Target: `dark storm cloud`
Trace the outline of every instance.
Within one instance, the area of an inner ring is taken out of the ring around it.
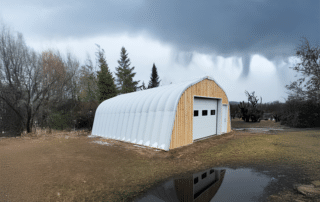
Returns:
[[[151,0],[140,1],[124,0],[113,1],[62,1],[58,3],[48,3],[43,7],[48,10],[48,18],[36,20],[34,26],[35,34],[46,35],[53,37],[85,37],[94,35],[127,33],[133,35],[138,34],[142,31],[147,31],[152,37],[173,45],[179,50],[187,52],[197,51],[204,53],[215,53],[224,57],[235,56],[243,56],[243,64],[245,68],[242,75],[245,77],[249,73],[250,55],[255,54],[260,54],[271,60],[281,59],[295,54],[294,48],[299,44],[302,36],[307,37],[313,45],[320,42],[320,0],[296,0],[284,1],[244,0],[240,1],[236,0],[224,1],[201,0],[197,1],[193,0],[176,1],[170,0],[155,1]],[[192,59],[192,54],[187,57]]]
[[[151,32],[164,41],[174,44],[181,49],[187,51],[197,50],[203,52],[215,52],[220,55],[227,57],[236,55],[242,57],[242,64],[244,68],[241,77],[246,78],[249,72],[249,67],[252,54],[260,54],[271,60],[288,57],[294,55],[294,49],[298,44],[301,37],[305,36],[313,42],[319,43],[320,19],[319,20],[320,6],[319,1],[209,1],[192,1],[174,2],[170,1],[164,2],[152,2],[145,6],[145,11],[137,14],[139,22],[145,25]]]

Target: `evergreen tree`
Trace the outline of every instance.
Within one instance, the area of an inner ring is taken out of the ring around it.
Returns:
[[[154,65],[156,64],[153,64],[152,71],[148,87],[149,89],[151,88],[158,87],[160,83],[158,75],[156,66]]]
[[[136,91],[139,87],[137,86],[139,82],[140,81],[133,81],[133,77],[134,77],[136,73],[131,72],[133,71],[135,67],[130,68],[130,60],[128,57],[128,53],[127,53],[125,48],[123,47],[122,47],[120,55],[120,60],[118,60],[119,65],[116,69],[117,72],[115,73],[118,78],[117,79],[117,83],[119,86],[118,92],[121,94],[129,93],[132,92]]]
[[[89,81],[87,85],[88,87],[87,86],[88,91],[87,94],[84,98],[83,100],[87,102],[90,102],[95,99],[95,95],[91,88],[89,84]]]
[[[109,70],[108,66],[104,57],[104,52],[103,48],[101,52],[100,47],[100,46],[97,45],[99,49],[99,50],[97,53],[98,60],[98,64],[100,68],[100,71],[98,71],[98,93],[97,91],[99,103],[102,103],[103,101],[116,96],[117,95],[117,91],[116,87],[114,83],[114,79],[111,72]]]
[[[146,90],[147,88],[145,85],[144,80],[143,82],[140,88],[142,89],[140,90]]]

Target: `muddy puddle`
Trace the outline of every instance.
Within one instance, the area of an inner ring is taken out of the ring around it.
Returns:
[[[258,170],[250,168],[241,168],[235,169],[224,167],[214,167],[197,173],[175,177],[165,182],[158,186],[151,189],[144,194],[132,201],[137,202],[145,202],[149,201],[158,202],[192,201],[195,202],[206,201],[215,202],[217,201],[222,202],[226,201],[230,202],[235,201],[239,202],[243,201],[247,202],[252,201],[268,201],[267,198],[271,195],[279,193],[279,192],[293,189],[293,184],[299,182],[300,176],[293,176],[289,173],[264,170]]]

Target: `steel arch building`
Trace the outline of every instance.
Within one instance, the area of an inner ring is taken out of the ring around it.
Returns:
[[[92,135],[123,141],[155,148],[166,150],[172,149],[190,144],[199,139],[205,138],[209,136],[223,134],[231,131],[231,122],[229,101],[225,92],[212,78],[207,76],[200,79],[195,79],[175,84],[172,84],[150,89],[119,95],[104,101],[97,107],[92,130]]]

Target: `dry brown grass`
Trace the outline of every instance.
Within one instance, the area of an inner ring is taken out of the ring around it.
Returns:
[[[37,137],[41,137],[45,136],[52,137],[67,136],[65,135],[72,137],[82,136],[86,136],[90,134],[92,132],[90,131],[85,129],[81,130],[75,130],[77,131],[71,130],[66,130],[60,131],[62,130],[57,130],[51,129],[51,132],[49,132],[49,130],[50,129],[37,127],[38,128],[33,128],[32,132],[31,133],[27,133],[25,130],[21,135],[21,137],[30,137],[32,138]]]
[[[316,168],[320,170],[320,155],[319,157],[320,149],[320,131],[306,131],[304,132],[280,132],[276,135],[262,134],[264,135],[256,135],[249,138],[235,138],[227,144],[223,144],[212,147],[200,154],[204,161],[211,161],[213,162],[220,161],[221,157],[225,158],[224,162],[228,161],[237,162],[246,162],[256,160],[262,160],[266,162],[287,164],[294,165],[301,165],[315,167],[311,165],[317,165]]]
[[[79,132],[55,131],[51,134],[45,134],[43,130],[36,135],[29,134],[18,138],[6,138],[0,140],[0,199],[14,201],[125,201],[138,195],[148,188],[173,176],[185,173],[192,173],[209,167],[230,165],[231,166],[248,165],[252,163],[277,166],[282,165],[301,166],[311,178],[320,179],[319,173],[320,169],[320,131],[313,130],[300,132],[258,133],[239,132],[235,131],[193,143],[194,144],[179,148],[168,152],[136,147],[131,144],[108,139],[90,138],[85,137],[86,132]],[[90,143],[95,140],[104,141],[113,145],[102,145]]]
[[[241,119],[236,118],[231,120],[231,127],[234,128],[288,128],[287,126],[281,125],[280,126],[280,122],[277,122],[269,120],[262,120],[259,122],[246,122]]]

